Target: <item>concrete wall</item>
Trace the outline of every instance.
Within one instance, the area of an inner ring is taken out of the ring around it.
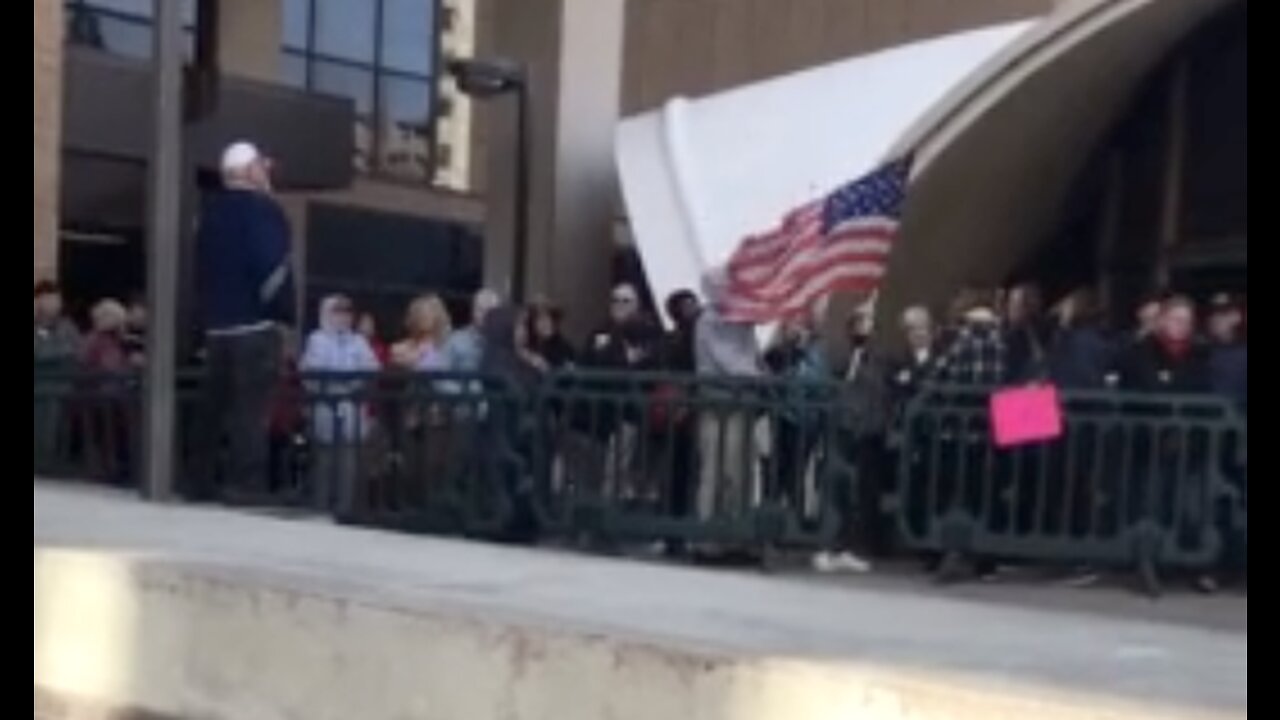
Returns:
[[[483,607],[438,607],[285,581],[255,570],[148,559],[140,555],[36,548],[35,553],[34,673],[38,718],[165,717],[216,720],[403,720],[408,717],[447,720],[637,720],[696,718],[700,720],[903,720],[917,717],[944,720],[1080,720],[1087,718],[1138,720],[1235,717],[1231,712],[1197,711],[1086,699],[1042,689],[1033,692],[1001,683],[833,660],[753,656],[695,650],[675,642],[510,622]]]
[[[60,126],[61,122],[63,9],[63,0],[35,0],[34,8],[34,275],[36,279],[56,277],[57,267]]]
[[[669,720],[1172,720],[1247,716],[1247,599],[1224,595],[1209,604],[1170,597],[1156,607],[1140,598],[1051,587],[970,587],[941,593],[881,576],[837,584],[749,572],[727,572],[335,526],[319,519],[287,520],[221,509],[142,502],[126,493],[36,481],[34,489],[34,675],[37,692],[109,705],[142,707],[192,720],[487,720]]]

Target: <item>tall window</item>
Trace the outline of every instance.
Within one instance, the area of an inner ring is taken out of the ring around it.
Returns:
[[[140,59],[150,59],[152,50],[152,27],[153,0],[66,0],[67,40],[73,44],[88,46],[115,54]],[[191,53],[196,11],[196,0],[182,0],[183,21],[185,29],[188,58]]]
[[[438,0],[285,0],[280,76],[294,86],[352,99],[357,113],[355,166],[357,171],[424,183],[432,177],[432,154],[436,61],[438,53]]]

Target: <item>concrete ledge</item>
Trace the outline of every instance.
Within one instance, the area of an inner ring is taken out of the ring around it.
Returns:
[[[913,718],[1074,720],[1078,718],[1222,718],[1247,716],[1247,640],[1238,636],[1011,610],[994,613],[1008,621],[1002,632],[980,608],[945,601],[839,591],[781,581],[391,536],[223,513],[156,506],[36,489],[35,670],[37,696],[185,718],[244,720],[403,720],[407,718],[537,720],[705,718],[709,720],[890,720]],[[1041,673],[1020,648],[1041,646],[1025,637],[1028,627],[1042,627],[1042,650],[1074,673],[1081,647],[1096,647],[1104,675],[1130,669],[1106,686],[1083,677],[1076,687]],[[328,543],[338,543],[366,561],[349,565]],[[404,564],[399,582],[387,570],[391,562]]]
[[[166,715],[145,711],[137,708],[113,705],[55,692],[36,687],[34,694],[34,712],[35,720],[184,720],[172,715]]]

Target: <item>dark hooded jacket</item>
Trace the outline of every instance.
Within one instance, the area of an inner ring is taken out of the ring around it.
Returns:
[[[512,383],[517,390],[528,390],[540,380],[538,371],[521,357],[516,345],[516,332],[519,315],[515,308],[508,306],[502,306],[487,313],[481,328],[482,350],[480,369],[483,374]]]
[[[514,397],[498,397],[488,403],[489,412],[486,442],[497,443],[497,452],[489,455],[489,462],[495,462],[508,505],[498,540],[526,544],[537,540],[540,524],[529,478],[532,436],[537,434],[525,425],[521,404],[525,392],[530,390],[541,380],[539,371],[522,358],[516,343],[516,329],[521,316],[512,306],[502,306],[487,313],[480,329],[483,346],[480,367],[488,382],[503,382],[518,394]]]

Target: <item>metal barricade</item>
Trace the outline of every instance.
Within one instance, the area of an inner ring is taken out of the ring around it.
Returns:
[[[34,470],[37,475],[46,478],[83,479],[123,487],[136,487],[140,438],[138,430],[140,391],[140,377],[127,372],[118,374],[47,371],[35,373],[33,426],[34,442]]]
[[[1228,403],[1211,397],[1142,395],[1125,393],[1068,393],[1063,396],[1065,433],[1055,441],[1007,449],[996,448],[989,437],[988,390],[933,386],[922,391],[905,409],[901,427],[898,487],[893,504],[902,540],[909,549],[1028,561],[1137,566],[1151,590],[1156,588],[1158,567],[1206,568],[1222,561],[1225,541],[1237,521],[1224,518],[1223,510],[1238,498],[1238,508],[1244,508],[1243,456],[1237,485],[1233,486],[1229,464],[1233,443],[1242,448],[1245,424]]]
[[[532,461],[537,495],[551,531],[601,548],[629,542],[696,544],[767,553],[782,547],[828,546],[840,526],[839,494],[853,482],[845,430],[847,425],[838,385],[765,380],[712,380],[693,376],[652,373],[573,372],[550,377],[533,393],[530,411],[539,430]]]
[[[410,531],[500,538],[512,528],[518,514],[528,511],[517,502],[525,464],[521,457],[524,396],[503,380],[474,375],[389,373],[381,374],[315,373],[302,376],[303,438],[306,454],[304,479],[305,501],[317,510],[331,512],[339,521]]]
[[[271,484],[257,504],[304,507],[348,522],[389,528],[524,541],[557,537],[605,550],[629,543],[705,544],[768,554],[772,549],[831,547],[852,517],[878,511],[853,502],[862,429],[846,385],[782,380],[721,380],[657,373],[576,372],[549,376],[522,389],[500,378],[451,374],[308,374],[282,386],[278,399],[285,419],[273,423]],[[1154,588],[1159,567],[1202,568],[1228,560],[1247,575],[1247,421],[1217,399],[1108,393],[1064,394],[1065,434],[1053,442],[1001,451],[989,441],[988,391],[930,386],[906,405],[895,440],[897,483],[887,504],[906,550],[962,553],[998,559],[1139,567]],[[37,474],[138,487],[141,385],[136,374],[37,373],[35,384],[35,464]],[[211,419],[203,373],[188,370],[179,375],[178,490],[186,497],[204,498],[217,468],[225,465],[227,449]]]
[[[850,507],[855,476],[853,456],[857,433],[843,385],[782,380],[711,380],[685,374],[579,372],[548,376],[535,386],[519,388],[501,378],[443,373],[311,373],[284,379],[274,393],[266,487],[245,488],[232,467],[229,428],[219,426],[206,376],[199,368],[179,373],[176,489],[183,498],[330,513],[340,521],[409,531],[447,533],[512,540],[575,539],[597,548],[660,541],[754,551],[831,546]],[[43,474],[136,486],[141,388],[138,376],[37,375],[35,395],[36,465]]]

